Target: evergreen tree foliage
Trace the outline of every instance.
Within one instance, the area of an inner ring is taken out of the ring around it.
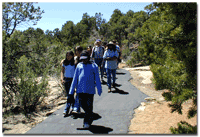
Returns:
[[[64,44],[72,47],[76,41],[75,32],[75,26],[73,22],[72,21],[68,21],[67,23],[63,25],[61,32],[62,38],[62,43],[64,43]]]
[[[150,18],[145,22],[141,28],[137,28],[134,36],[136,39],[140,39],[140,44],[139,51],[142,58],[147,64],[151,64],[151,71],[152,69],[156,89],[168,89],[171,91],[163,94],[166,100],[172,101],[170,107],[172,108],[172,112],[176,111],[180,114],[182,114],[182,103],[190,99],[194,100],[193,101],[193,106],[188,113],[188,117],[192,117],[197,114],[197,63],[196,65],[197,57],[197,7],[196,3],[154,3],[154,6],[149,6],[152,12],[152,7],[156,7],[156,10],[150,14]]]
[[[23,32],[15,30],[18,25],[32,21],[34,24],[41,19],[41,15],[45,11],[41,11],[39,7],[35,8],[32,3],[18,3],[3,3],[3,25],[2,36],[3,54],[2,52],[3,62],[2,66],[3,70],[3,107],[11,110],[18,106],[22,109],[24,114],[27,114],[35,109],[37,105],[41,103],[42,99],[46,96],[47,86],[47,80],[48,76],[60,79],[60,62],[65,56],[67,50],[72,50],[79,45],[86,49],[88,45],[93,45],[96,39],[101,39],[108,42],[108,41],[116,39],[121,47],[123,47],[122,56],[126,57],[131,55],[131,59],[127,62],[130,66],[140,62],[145,65],[150,65],[153,73],[154,81],[156,89],[169,89],[170,92],[164,93],[165,100],[171,101],[170,107],[172,108],[172,112],[176,111],[182,115],[182,104],[189,99],[193,99],[193,104],[188,113],[188,118],[194,117],[197,113],[197,3],[153,3],[145,7],[145,11],[135,12],[131,10],[124,14],[119,9],[115,9],[109,21],[105,20],[100,12],[92,16],[84,13],[81,20],[76,25],[71,21],[67,21],[63,24],[62,29],[56,28],[52,31],[39,29],[29,28]],[[170,127],[171,132],[175,134],[186,134],[197,133],[197,126],[192,126],[185,122],[179,122],[177,128]],[[138,50],[130,51],[129,46],[134,44],[137,40],[139,43]]]
[[[41,18],[41,14],[42,14],[45,12],[40,10],[40,7],[36,8],[34,7],[32,2],[13,2],[5,2],[2,4],[3,12],[3,21],[2,26],[3,24],[3,30],[5,30],[7,35],[9,36],[13,34],[14,31],[19,24],[28,23],[26,22],[32,21],[32,22],[35,26],[38,20],[39,21]]]
[[[173,134],[192,134],[197,133],[197,125],[195,126],[193,126],[184,121],[182,121],[176,125],[178,125],[178,128],[173,128],[171,127],[170,129]]]
[[[23,111],[26,116],[27,114],[28,113],[34,111],[37,104],[41,103],[42,99],[46,96],[47,92],[46,93],[47,88],[46,88],[48,83],[47,78],[45,73],[47,73],[47,70],[44,72],[42,77],[40,77],[40,80],[34,71],[35,69],[32,68],[35,66],[31,65],[31,59],[29,59],[24,55],[22,56],[21,56],[19,60],[17,60],[18,75],[16,78],[18,79],[18,83],[17,84],[19,92],[16,95],[16,99],[23,108]]]

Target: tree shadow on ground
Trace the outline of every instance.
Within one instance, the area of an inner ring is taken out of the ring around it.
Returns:
[[[111,92],[113,93],[117,93],[126,95],[130,93],[123,91],[125,90],[121,90],[117,88],[116,87],[114,91]]]
[[[113,131],[113,129],[108,127],[101,126],[97,125],[91,125],[90,128],[85,129],[87,128],[77,128],[77,130],[88,130],[94,134],[107,134],[112,131]]]

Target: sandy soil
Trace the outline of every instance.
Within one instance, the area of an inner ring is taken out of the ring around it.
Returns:
[[[189,109],[192,105],[192,101],[190,100],[184,103],[183,106],[183,114],[179,115],[177,112],[171,113],[171,108],[167,105],[171,102],[166,102],[162,96],[162,92],[167,92],[167,90],[162,90],[156,91],[153,84],[151,79],[153,78],[152,73],[150,70],[149,66],[133,68],[127,68],[125,64],[121,64],[120,67],[125,69],[128,70],[133,78],[131,81],[132,84],[147,95],[151,97],[150,99],[145,99],[148,101],[146,102],[142,102],[140,106],[136,109],[134,110],[135,112],[131,121],[131,124],[129,128],[129,134],[171,134],[170,130],[170,127],[177,127],[177,123],[181,121],[185,121],[194,126],[197,125],[197,116],[194,117],[190,119],[187,118],[187,113]]]
[[[135,112],[131,121],[131,124],[129,128],[129,134],[171,134],[169,129],[171,126],[176,127],[178,122],[182,121],[186,121],[193,125],[197,125],[197,117],[190,119],[187,118],[187,111],[191,105],[191,101],[186,102],[183,106],[183,116],[176,113],[170,113],[170,109],[168,106],[168,102],[164,101],[164,99],[161,94],[167,90],[163,90],[157,91],[155,90],[151,80],[152,78],[152,74],[149,68],[149,66],[143,67],[131,68],[127,68],[126,65],[121,63],[118,68],[124,68],[130,72],[132,77],[131,83],[141,91],[152,98],[146,98],[147,102],[142,102],[138,108],[134,110]],[[51,114],[64,105],[67,99],[64,97],[62,89],[61,89],[58,81],[54,78],[50,78],[49,83],[50,89],[48,93],[49,96],[44,100],[43,107],[47,107],[43,111],[39,111],[35,112],[28,117],[30,118],[25,118],[24,115],[20,114],[13,116],[2,118],[2,124],[3,134],[23,134],[25,133],[36,125],[44,120]],[[40,108],[37,109],[40,110]]]

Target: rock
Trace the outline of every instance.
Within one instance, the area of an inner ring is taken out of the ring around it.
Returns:
[[[57,110],[61,108],[62,106],[63,108],[63,105],[59,105],[61,106],[56,107],[50,111],[46,113],[45,117],[46,116],[48,116],[55,112]]]
[[[159,100],[160,101],[165,101],[164,97],[160,97]]]
[[[49,112],[48,113],[47,111],[46,116],[52,115],[51,114],[55,112],[51,111]]]
[[[62,100],[58,102],[57,105],[61,105],[66,103],[68,101],[66,100]]]
[[[61,97],[61,100],[67,100],[67,97]]]
[[[146,103],[145,102],[141,102],[141,106],[146,106]]]
[[[145,106],[141,106],[137,109],[143,111],[144,111],[146,107]]]
[[[152,97],[148,97],[144,99],[147,101],[152,101],[156,100],[156,99]]]

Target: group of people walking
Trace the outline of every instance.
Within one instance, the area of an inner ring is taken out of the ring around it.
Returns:
[[[72,51],[67,51],[65,59],[61,61],[62,68],[61,73],[61,81],[64,85],[67,96],[67,101],[66,106],[63,113],[65,117],[71,113],[75,116],[80,113],[80,107],[82,107],[85,113],[83,124],[83,128],[89,128],[92,123],[93,119],[92,117],[93,113],[93,102],[95,91],[95,87],[97,87],[97,92],[100,97],[102,93],[101,83],[104,82],[103,77],[105,73],[107,77],[108,93],[112,92],[111,91],[111,84],[115,88],[116,71],[118,64],[120,60],[120,55],[121,55],[119,46],[116,43],[116,41],[110,41],[108,44],[104,42],[103,45],[100,39],[97,39],[94,44],[94,47],[90,46],[85,50],[80,46],[76,47],[75,52],[76,57]],[[111,74],[112,76],[112,84],[111,81]],[[100,78],[99,75],[99,69],[100,71]],[[70,108],[73,110],[70,112]],[[76,94],[74,98],[75,92]]]

